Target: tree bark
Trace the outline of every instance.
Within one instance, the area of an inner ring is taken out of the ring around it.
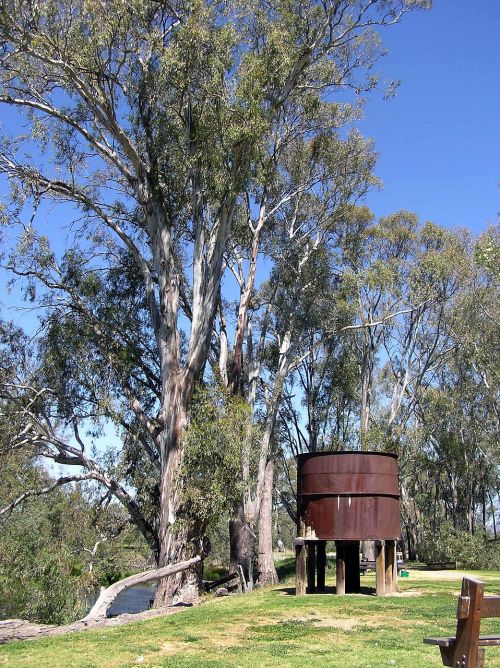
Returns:
[[[254,579],[253,558],[255,535],[249,526],[246,521],[243,503],[241,503],[235,510],[232,518],[229,524],[230,548],[230,570],[237,570],[242,569],[243,576],[248,590],[253,588]]]
[[[364,348],[360,368],[361,381],[360,410],[360,437],[361,449],[365,449],[365,438],[370,426],[371,410],[371,399],[373,380],[375,346],[373,340],[373,336],[371,332],[366,331],[363,333],[364,339]]]
[[[193,374],[176,371],[168,377],[164,394],[163,413],[167,418],[160,447],[161,459],[161,486],[159,532],[159,553],[158,564],[160,568],[175,563],[191,559],[198,550],[204,527],[199,526],[184,512],[179,481],[183,457],[183,436],[187,423],[187,415],[194,388]],[[195,603],[203,589],[201,563],[198,567],[185,571],[180,571],[173,576],[160,581],[155,598],[155,606],[159,607],[172,605],[179,602]]]
[[[203,590],[202,578],[203,574],[201,562],[193,562],[193,567],[188,570],[179,570],[167,578],[162,578],[159,582],[154,604],[156,608],[174,605],[178,603],[193,604],[197,603]],[[186,555],[193,552],[193,539],[197,537],[183,525],[181,529],[170,529],[162,546],[163,554],[161,561],[186,559]],[[191,562],[194,557],[180,563]]]
[[[188,517],[184,517],[178,482],[178,478],[182,464],[182,449],[181,432],[179,427],[177,433],[173,434],[170,443],[170,447],[162,467],[162,484],[159,541],[160,547],[159,564],[160,568],[173,563],[182,562],[191,558],[197,547],[193,541],[199,541],[203,533],[203,528],[196,525]],[[188,603],[196,603],[203,588],[201,562],[197,567],[187,570],[180,570],[168,578],[160,580],[155,599],[155,606],[160,607],[171,605],[179,602]],[[185,415],[185,409],[178,406],[178,422],[184,421],[181,416]]]
[[[414,561],[418,560],[418,549],[419,551],[418,538],[419,514],[414,501],[410,495],[405,484],[401,483],[401,501],[405,516],[406,516],[405,524],[408,549],[408,558],[410,561]]]
[[[375,541],[371,540],[363,540],[362,543],[362,550],[363,560],[374,561],[376,557],[376,550]]]
[[[272,539],[272,502],[274,471],[274,461],[271,457],[266,465],[260,510],[259,529],[258,566],[258,582],[260,585],[269,584],[278,584],[278,578],[274,562]]]

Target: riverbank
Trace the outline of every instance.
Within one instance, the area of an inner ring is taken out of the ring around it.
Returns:
[[[384,668],[388,666],[437,668],[442,665],[437,648],[423,644],[422,637],[451,634],[456,624],[456,597],[464,571],[457,571],[453,580],[448,572],[410,571],[410,577],[399,580],[399,596],[375,597],[373,575],[362,576],[363,593],[341,597],[328,594],[318,594],[299,597],[294,596],[293,578],[278,586],[255,591],[248,595],[206,599],[200,606],[186,609],[178,614],[158,617],[131,624],[90,630],[58,637],[47,637],[36,641],[14,642],[0,647],[0,664],[14,668],[69,668],[199,668],[298,668],[306,665],[310,668]],[[475,572],[474,575],[488,581],[488,592],[500,594],[500,572]],[[487,648],[486,666],[500,668],[500,649]],[[499,633],[499,620],[485,620],[481,633]],[[328,591],[333,593],[334,577],[329,573],[327,580]]]
[[[84,621],[80,620],[67,625],[55,626],[36,624],[23,620],[16,619],[0,621],[0,645],[14,640],[30,640],[48,636],[64,635],[70,633],[105,627],[114,627],[138,622],[179,612],[193,606],[178,604],[170,607],[155,608],[135,613],[125,613],[102,619],[90,621]]]

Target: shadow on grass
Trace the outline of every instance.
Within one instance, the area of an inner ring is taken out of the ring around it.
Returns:
[[[282,559],[276,562],[276,569],[279,581],[281,582],[295,576],[295,560],[292,556],[288,558]]]
[[[376,596],[376,589],[372,587],[361,586],[359,592],[355,593],[366,596]],[[281,588],[274,590],[282,593],[286,595],[295,596],[295,587],[281,587]],[[326,586],[324,592],[314,592],[314,594],[320,595],[327,594],[332,595],[336,595],[336,586]]]
[[[277,560],[275,565],[280,583],[281,582],[295,576],[295,561],[294,557],[289,557],[279,560]],[[331,558],[327,558],[326,565],[326,572],[331,571],[335,572],[336,564],[336,559],[329,557]]]

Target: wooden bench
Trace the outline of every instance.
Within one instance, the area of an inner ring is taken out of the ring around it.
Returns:
[[[360,560],[360,574],[364,575],[366,572],[371,570],[374,571],[376,570],[376,561],[364,560]],[[397,565],[398,575],[401,570],[405,569],[405,565],[399,562]]]
[[[457,563],[449,561],[450,562],[426,562],[426,566],[428,570],[455,570],[457,567]]]
[[[484,582],[473,578],[463,577],[461,594],[458,598],[456,636],[443,638],[425,638],[423,643],[439,645],[443,665],[458,668],[481,668],[484,664],[484,647],[500,645],[500,636],[479,636],[481,618],[500,617],[500,596],[484,596]]]
[[[362,560],[360,562],[360,573],[364,575],[368,570],[375,570],[376,568],[376,561]]]

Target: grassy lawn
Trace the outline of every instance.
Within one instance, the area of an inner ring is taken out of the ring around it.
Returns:
[[[439,574],[411,570],[409,579],[399,579],[400,594],[396,596],[378,598],[373,595],[374,575],[362,576],[363,594],[341,597],[322,595],[294,596],[290,563],[281,563],[280,572],[289,579],[276,588],[257,591],[251,595],[218,599],[209,598],[203,605],[166,617],[115,628],[74,634],[55,638],[13,643],[0,647],[0,666],[40,668],[70,667],[89,668],[175,667],[184,668],[229,668],[291,667],[376,668],[386,666],[405,668],[429,668],[442,666],[438,648],[422,644],[422,637],[453,634],[455,626],[456,596],[460,587],[461,574],[443,571]],[[487,582],[487,592],[500,594],[500,572],[475,573]],[[486,666],[500,666],[500,648],[486,649]],[[500,620],[484,620],[481,633],[500,633]],[[334,586],[334,574],[328,570],[327,586]]]

